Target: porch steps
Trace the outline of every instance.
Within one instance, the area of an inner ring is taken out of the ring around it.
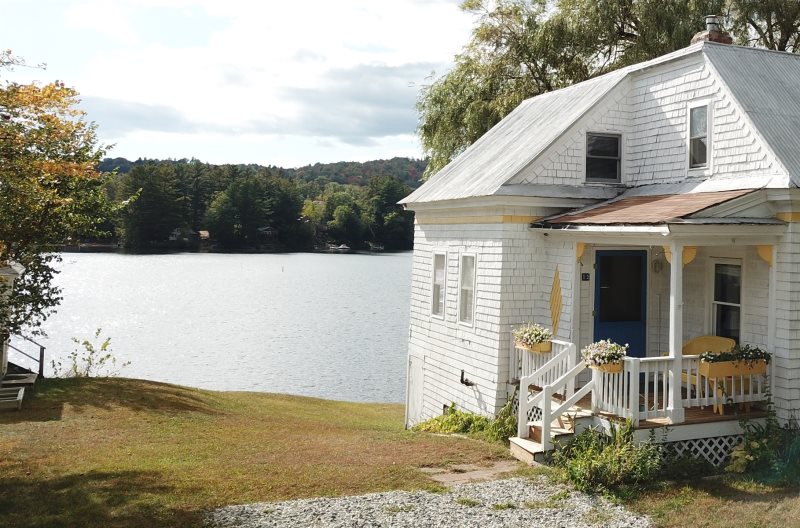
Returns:
[[[38,374],[34,373],[9,373],[0,379],[0,387],[4,388],[13,387],[33,387],[38,378]]]
[[[10,408],[12,409],[21,410],[22,402],[24,397],[25,387],[15,387],[13,388],[0,388],[0,408]]]
[[[537,421],[528,422],[528,438],[513,437],[509,439],[511,452],[514,457],[528,464],[539,463],[543,462],[547,451],[542,444],[542,421]],[[555,419],[551,424],[550,431],[551,443],[563,442],[571,439],[574,434],[581,432],[593,424],[595,419],[590,410],[577,407],[572,407],[561,416],[561,420]]]
[[[536,463],[543,463],[544,461],[545,452],[542,444],[525,438],[514,437],[509,438],[511,454],[517,459],[529,465]]]

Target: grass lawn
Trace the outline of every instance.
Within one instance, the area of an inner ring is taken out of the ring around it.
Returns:
[[[788,528],[800,525],[800,489],[766,486],[741,477],[727,476],[714,479],[701,479],[692,483],[666,484],[646,492],[631,500],[625,501],[627,507],[650,516],[658,527],[673,528],[690,526],[694,528],[714,527],[761,528],[775,527]]]
[[[86,527],[197,526],[204,511],[221,505],[316,496],[357,494],[385,490],[435,487],[419,468],[460,463],[483,463],[509,456],[505,447],[468,439],[412,433],[403,429],[403,406],[394,404],[358,404],[262,393],[213,392],[139,380],[114,378],[53,380],[38,382],[34,396],[26,401],[21,412],[0,411],[0,513],[4,526],[27,527],[81,526]]]

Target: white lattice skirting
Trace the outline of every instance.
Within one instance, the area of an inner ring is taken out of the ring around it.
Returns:
[[[743,441],[743,435],[730,435],[717,437],[686,440],[663,444],[674,454],[680,456],[689,456],[694,458],[703,459],[707,461],[715,467],[720,467],[728,462],[733,448]]]
[[[533,407],[528,411],[527,416],[529,422],[536,421],[540,421],[542,418],[542,412],[541,408],[537,407]],[[515,392],[513,399],[512,409],[515,416],[518,414],[519,406],[519,399],[517,393]]]

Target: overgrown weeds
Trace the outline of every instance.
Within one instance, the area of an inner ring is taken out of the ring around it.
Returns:
[[[552,459],[553,464],[562,470],[564,477],[578,489],[584,491],[612,491],[627,485],[638,485],[649,481],[657,477],[661,470],[661,449],[652,442],[635,444],[632,425],[629,421],[618,427],[613,427],[610,436],[595,428],[589,428],[574,437],[571,441],[554,452]]]
[[[516,434],[517,426],[517,417],[514,411],[514,395],[500,411],[494,419],[481,415],[457,409],[455,403],[451,403],[443,414],[413,426],[413,431],[447,434],[465,434],[493,442],[505,442],[510,437]]]
[[[117,366],[117,359],[112,352],[110,345],[111,341],[110,337],[101,340],[100,336],[103,329],[99,328],[95,332],[93,342],[87,339],[81,340],[73,337],[72,341],[77,345],[74,349],[66,358],[63,363],[59,360],[51,360],[51,366],[55,377],[111,377],[118,376],[121,368],[128,366],[131,362],[124,362]]]
[[[778,421],[770,395],[767,390],[767,415],[763,424],[743,418],[739,422],[744,432],[744,440],[731,452],[731,459],[725,470],[731,473],[747,474],[758,481],[778,485],[800,485],[800,425],[794,416],[783,425]]]

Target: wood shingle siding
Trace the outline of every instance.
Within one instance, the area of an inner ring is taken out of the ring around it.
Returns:
[[[455,402],[459,408],[485,414],[496,413],[509,394],[511,327],[527,320],[550,326],[551,289],[558,269],[562,304],[557,337],[581,347],[593,341],[594,251],[636,249],[647,253],[647,355],[657,356],[691,338],[712,332],[713,259],[737,259],[742,265],[740,342],[763,347],[774,353],[772,392],[781,419],[800,412],[800,188],[800,156],[796,138],[800,132],[800,57],[706,42],[525,102],[431,180],[403,201],[416,215],[409,352],[422,382],[415,385],[413,422],[440,414],[443,406]],[[612,184],[586,184],[586,139],[588,133],[620,135],[621,182]],[[705,167],[689,168],[689,109],[707,105],[709,150]],[[460,255],[475,254],[474,322],[467,325],[458,321]],[[442,317],[431,316],[431,278],[434,253],[446,253],[445,309]],[[663,245],[675,248],[692,247],[697,254],[679,270],[666,262]],[[573,219],[569,225],[553,222],[556,214]],[[474,387],[459,383],[462,369]],[[606,214],[575,212],[603,207]],[[671,271],[681,290],[671,290]],[[579,262],[576,243],[586,246]],[[670,320],[670,305],[681,317]],[[678,405],[674,418],[683,419]],[[670,342],[670,326],[677,331]]]

